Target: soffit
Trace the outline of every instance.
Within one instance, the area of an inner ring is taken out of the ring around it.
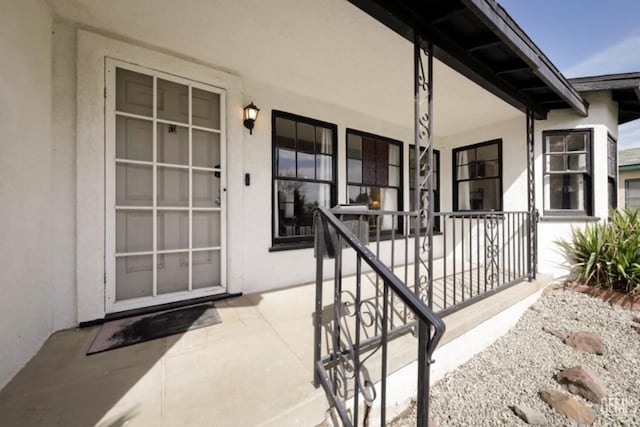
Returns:
[[[349,0],[354,4],[407,39],[413,41],[416,30],[423,39],[434,43],[434,56],[446,64],[520,110],[532,109],[539,118],[544,118],[549,110],[571,108],[583,117],[587,115],[588,105],[560,72],[498,3],[493,0],[423,0],[418,2],[414,0]]]

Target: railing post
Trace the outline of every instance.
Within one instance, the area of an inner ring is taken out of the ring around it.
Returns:
[[[314,376],[313,383],[316,388],[320,386],[320,375],[318,371],[317,365],[320,361],[322,352],[322,317],[323,295],[323,259],[324,255],[320,250],[320,241],[323,237],[321,219],[320,215],[316,213],[315,230],[316,264],[316,277],[314,327],[314,363],[313,368]]]
[[[528,277],[530,281],[536,279],[537,257],[537,217],[535,203],[535,133],[534,126],[535,118],[532,110],[528,109],[526,113],[527,149],[527,170],[528,192],[528,210],[529,214],[528,235],[528,259]]]

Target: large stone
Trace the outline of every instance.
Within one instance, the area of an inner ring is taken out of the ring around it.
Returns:
[[[600,355],[604,353],[604,348],[602,340],[599,336],[590,332],[583,331],[571,334],[563,342],[579,351],[598,354]]]
[[[581,424],[590,425],[594,422],[595,418],[591,409],[583,405],[573,398],[560,391],[554,390],[541,390],[540,395],[541,399],[551,406],[555,410]]]
[[[543,326],[543,331],[555,336],[560,339],[564,341],[570,334],[567,332],[550,328],[544,327]]]
[[[533,425],[547,425],[546,419],[542,413],[526,405],[520,404],[518,405],[514,405],[512,408],[515,414],[528,424]]]
[[[557,379],[559,383],[565,385],[570,392],[579,395],[592,402],[599,404],[607,397],[608,391],[600,379],[592,372],[585,368],[579,366],[562,370],[557,375]]]

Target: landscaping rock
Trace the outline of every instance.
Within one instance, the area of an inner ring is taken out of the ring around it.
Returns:
[[[543,310],[539,304],[534,304],[529,307],[529,310],[540,313],[540,312],[544,311]]]
[[[601,355],[604,351],[604,348],[602,340],[599,336],[591,332],[581,331],[570,335],[564,339],[564,343],[569,346],[574,348],[579,351]]]
[[[559,383],[565,385],[570,392],[579,395],[592,402],[599,404],[607,397],[608,391],[600,379],[591,371],[581,366],[561,370],[557,375],[557,379]]]
[[[540,395],[541,399],[551,406],[555,410],[581,424],[591,425],[595,419],[593,412],[589,407],[583,405],[573,398],[557,390],[541,390]]]
[[[513,406],[512,408],[515,414],[528,424],[533,425],[546,425],[547,423],[546,419],[541,412],[537,411],[530,407],[522,404]]]

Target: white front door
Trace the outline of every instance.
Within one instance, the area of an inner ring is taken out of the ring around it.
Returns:
[[[105,130],[106,174],[106,257],[105,262],[106,312],[114,312],[221,293],[226,291],[225,224],[226,185],[225,180],[225,92],[219,88],[107,58],[106,63]]]

